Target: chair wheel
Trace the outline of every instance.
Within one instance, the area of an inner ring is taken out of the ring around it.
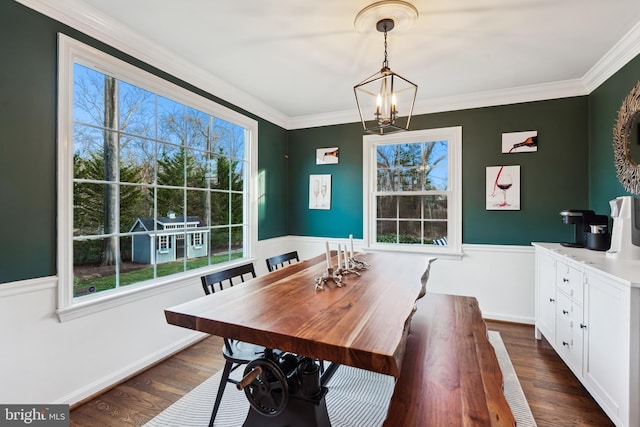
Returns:
[[[274,417],[282,413],[287,406],[289,398],[289,390],[286,377],[276,362],[268,359],[257,359],[248,363],[244,371],[245,376],[252,372],[255,368],[260,367],[263,371],[256,376],[252,382],[244,387],[245,394],[251,406],[256,411],[266,416]]]

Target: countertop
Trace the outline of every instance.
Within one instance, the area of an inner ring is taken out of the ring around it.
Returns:
[[[565,247],[558,243],[531,242],[533,246],[567,258],[587,269],[593,270],[627,285],[631,287],[640,288],[640,260],[632,260],[618,259],[607,256],[605,251],[597,251],[584,248],[577,248]]]

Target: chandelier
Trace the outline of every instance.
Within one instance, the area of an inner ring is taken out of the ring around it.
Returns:
[[[380,1],[362,10],[356,18],[356,28],[366,30],[367,21],[377,19],[375,27],[378,32],[384,33],[384,59],[380,70],[353,87],[361,120],[365,132],[380,135],[399,131],[408,130],[417,92],[417,85],[391,70],[389,66],[387,48],[387,34],[396,26],[396,22],[404,24],[409,21],[414,22],[417,17],[417,10],[411,5],[403,1]],[[391,17],[377,18],[387,12]]]

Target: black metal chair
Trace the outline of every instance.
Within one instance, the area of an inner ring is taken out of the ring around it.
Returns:
[[[291,252],[275,256],[266,259],[266,263],[268,271],[271,272],[278,269],[280,267],[284,267],[286,262],[288,265],[292,264],[293,259],[294,260],[299,263],[299,257],[297,251]]]
[[[264,347],[232,339],[224,338],[223,355],[225,359],[225,363],[210,421],[209,426],[213,426],[227,382],[235,384],[238,382],[229,377],[232,372],[239,367],[246,364],[255,359],[261,354],[265,352]],[[257,277],[252,263],[248,263],[240,266],[202,276],[201,280],[204,291],[207,295],[214,293],[217,285],[219,292],[224,289],[225,285],[234,286],[233,279],[239,278],[241,282],[245,282],[245,276]]]

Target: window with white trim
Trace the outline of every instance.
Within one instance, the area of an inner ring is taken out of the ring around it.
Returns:
[[[158,237],[158,247],[159,251],[164,252],[168,252],[171,247],[169,236],[165,235],[162,235]]]
[[[461,163],[462,127],[451,127],[380,135],[367,135],[363,137],[364,229],[364,244],[369,249],[428,252],[459,255],[461,251]]]
[[[59,35],[59,133],[58,137],[59,189],[59,249],[60,309],[68,308],[81,301],[100,300],[133,289],[144,289],[194,276],[214,266],[252,257],[256,241],[256,204],[251,202],[257,170],[257,125],[256,121],[149,73],[63,35]],[[191,250],[185,235],[195,232],[197,251]]]

